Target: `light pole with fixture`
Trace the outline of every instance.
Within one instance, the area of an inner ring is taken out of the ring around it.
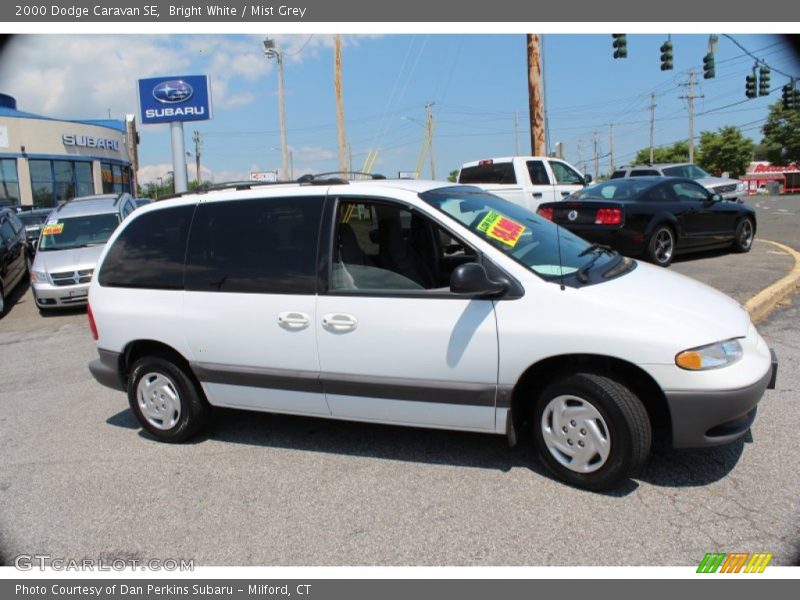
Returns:
[[[278,70],[278,99],[281,152],[282,166],[283,176],[291,178],[289,166],[288,149],[285,120],[284,90],[283,75],[283,53],[276,48],[275,41],[266,37],[263,41],[263,49],[265,56],[269,59],[276,59]]]

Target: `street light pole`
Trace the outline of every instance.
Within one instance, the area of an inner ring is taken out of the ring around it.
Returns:
[[[283,176],[291,178],[289,171],[288,147],[286,131],[284,93],[283,68],[283,53],[276,49],[274,40],[266,37],[263,42],[264,52],[268,59],[275,58],[278,68],[278,99],[281,152],[282,166]]]

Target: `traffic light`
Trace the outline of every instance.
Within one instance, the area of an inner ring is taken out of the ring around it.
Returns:
[[[765,96],[769,95],[770,91],[770,69],[767,65],[762,65],[759,70],[759,77],[758,96]]]
[[[750,99],[757,97],[756,82],[756,77],[755,73],[746,76],[746,97]]]
[[[627,38],[626,34],[612,34],[614,51],[613,58],[616,59],[627,58]]]
[[[711,51],[705,55],[703,59],[703,63],[704,79],[709,79],[715,77],[715,60],[714,55]]]
[[[782,86],[782,109],[787,110],[794,108],[794,91],[792,83]]]
[[[667,40],[664,44],[661,45],[660,50],[661,54],[660,58],[661,62],[661,67],[660,67],[662,71],[673,70],[673,46],[671,41]]]

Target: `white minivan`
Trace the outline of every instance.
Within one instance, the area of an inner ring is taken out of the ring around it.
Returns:
[[[774,387],[778,361],[738,303],[701,283],[590,244],[528,210],[473,187],[422,181],[307,179],[302,183],[265,185],[256,183],[163,201],[137,210],[111,237],[89,292],[89,320],[100,356],[88,366],[98,382],[127,393],[130,406],[143,428],[160,441],[181,442],[198,432],[218,407],[506,435],[515,444],[518,430],[527,427],[543,461],[562,481],[590,489],[608,489],[635,475],[647,459],[654,431],[666,431],[675,447],[703,447],[731,442],[748,432],[765,389]]]

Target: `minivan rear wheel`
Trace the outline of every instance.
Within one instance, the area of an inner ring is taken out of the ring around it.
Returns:
[[[148,356],[135,361],[128,380],[128,396],[131,409],[143,428],[160,441],[171,443],[182,442],[191,438],[203,428],[209,408],[202,398],[194,382],[182,368],[170,360],[157,356]]]
[[[638,474],[648,456],[652,437],[651,426],[646,410],[639,399],[625,383],[607,376],[586,372],[571,373],[548,386],[540,394],[536,403],[533,424],[534,441],[545,465],[560,479],[574,486],[591,490],[606,490],[616,487],[623,481]]]

